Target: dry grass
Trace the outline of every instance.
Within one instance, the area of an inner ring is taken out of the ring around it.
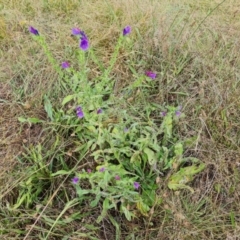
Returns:
[[[43,117],[41,112],[43,95],[57,86],[58,77],[48,62],[41,49],[30,37],[27,30],[28,25],[33,25],[45,36],[54,55],[59,62],[69,59],[74,65],[74,56],[71,49],[76,48],[75,40],[70,36],[70,29],[76,25],[86,31],[98,55],[106,62],[113,51],[119,30],[129,23],[133,29],[132,38],[136,43],[129,52],[123,52],[119,58],[114,70],[118,77],[119,86],[126,85],[131,80],[131,75],[124,67],[125,58],[136,60],[141,64],[135,66],[140,72],[149,67],[159,73],[159,87],[153,95],[154,100],[160,104],[171,102],[182,104],[186,117],[179,132],[182,137],[198,135],[197,145],[187,153],[198,157],[207,164],[206,170],[196,178],[193,184],[196,193],[192,195],[184,191],[173,193],[163,187],[158,190],[163,198],[162,203],[151,211],[151,224],[149,219],[140,219],[129,227],[123,219],[123,239],[147,239],[216,239],[238,240],[240,235],[240,213],[239,209],[240,191],[239,185],[240,177],[240,69],[240,58],[239,54],[240,42],[240,5],[237,0],[226,0],[202,22],[208,12],[214,9],[220,1],[201,0],[197,1],[187,0],[183,1],[177,0],[166,1],[150,0],[141,1],[131,0],[95,0],[85,1],[70,0],[28,1],[0,0],[0,42],[1,46],[0,87],[0,148],[1,184],[10,186],[12,178],[10,172],[18,164],[16,158],[23,150],[23,144],[34,144],[41,130],[31,131],[30,127],[22,129],[16,118],[20,116],[38,116]],[[114,236],[114,229],[107,221],[102,228]],[[0,218],[7,215],[7,211],[2,204],[0,211]],[[20,239],[13,234],[6,235],[6,239]],[[62,99],[56,94],[56,103]],[[0,231],[5,226],[0,223]],[[106,240],[106,234],[100,237]]]

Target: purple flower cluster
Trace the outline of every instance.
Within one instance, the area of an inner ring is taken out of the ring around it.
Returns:
[[[133,185],[134,189],[139,190],[140,186],[141,186],[139,182],[134,182]],[[79,180],[79,178],[75,176],[76,177],[72,178],[72,182],[74,185],[78,184]],[[105,167],[101,167],[99,170],[99,172],[105,172],[106,168]],[[115,178],[116,181],[120,181],[121,179],[122,178],[118,175],[116,175]],[[93,171],[91,169],[87,169],[88,174],[89,174]]]
[[[79,107],[76,107],[76,113],[77,117],[81,119],[82,118],[84,117],[84,113],[81,106],[77,106]],[[96,112],[97,114],[101,114],[103,111],[100,107]],[[63,66],[64,62],[63,64],[62,62],[62,68]]]
[[[89,41],[86,35],[83,31],[78,28],[73,28],[72,30],[72,34],[76,36],[80,36],[80,40],[79,47],[84,51],[88,50],[89,46]]]
[[[138,182],[134,182],[134,184],[133,184],[135,189],[138,190],[140,186],[140,183]]]
[[[123,36],[127,36],[126,35],[130,34],[131,30],[131,27],[130,26],[126,26],[123,30]]]
[[[157,75],[157,74],[151,71],[147,71],[145,72],[146,76],[147,76],[152,79],[155,79]]]
[[[84,114],[81,107],[79,105],[76,109],[76,113],[78,118],[80,118],[80,119],[84,117]]]
[[[73,184],[77,184],[79,182],[79,178],[78,177],[74,177],[72,180],[72,181]]]
[[[38,36],[36,35],[40,35],[39,34],[38,30],[31,26],[29,28],[29,32],[32,33],[32,34]]]
[[[168,114],[166,113],[168,112],[164,111],[159,114],[163,117],[164,117]]]
[[[116,175],[115,177],[115,181],[116,179],[117,181],[121,179],[119,175]]]
[[[180,117],[182,113],[181,111],[182,107],[183,106],[179,106],[175,112],[175,116],[178,117]],[[167,115],[167,111],[164,111],[159,114],[163,117],[165,117]]]
[[[70,67],[70,64],[69,63],[65,61],[64,63],[63,61],[61,65],[63,69],[66,69]]]
[[[177,110],[175,113],[176,116],[179,117],[180,117],[181,113],[181,111]]]
[[[81,35],[81,30],[78,28],[73,28],[72,30],[72,34],[75,35]]]
[[[182,106],[178,106],[178,108],[175,112],[175,115],[178,117],[180,117],[181,113]]]
[[[103,111],[101,108],[97,110],[97,114],[101,114]]]

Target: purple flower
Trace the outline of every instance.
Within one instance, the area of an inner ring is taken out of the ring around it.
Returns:
[[[75,35],[81,35],[81,31],[82,32],[79,28],[73,28],[72,30],[72,34]]]
[[[38,30],[31,26],[29,28],[30,33],[33,33],[31,34],[38,36],[36,35],[40,35],[39,34]]]
[[[157,75],[157,74],[151,71],[147,71],[146,70],[145,75],[153,79],[155,79]]]
[[[128,35],[131,31],[131,27],[130,26],[126,26],[123,30],[123,36]]]
[[[101,108],[97,110],[97,114],[101,114],[103,112]]]
[[[86,35],[83,31],[80,31],[80,35],[81,35],[80,39],[80,43],[79,47],[84,51],[86,51],[89,47],[89,41]]]
[[[77,184],[79,180],[79,178],[78,177],[74,177],[72,180],[72,181],[73,184]]]
[[[180,117],[181,113],[181,111],[177,110],[175,113],[176,116],[179,117]]]
[[[89,42],[87,37],[85,36],[81,37],[81,38],[79,47],[84,51],[86,51],[89,47]]]
[[[78,117],[79,119],[80,117],[80,119],[84,117],[84,114],[81,107],[79,105],[76,109],[76,113]]]
[[[87,169],[87,171],[89,174],[93,171],[91,169]]]
[[[99,169],[99,172],[104,172],[105,170],[105,168],[103,167]]]
[[[85,33],[78,28],[73,28],[72,30],[72,34],[78,36],[76,35],[80,35],[80,40],[79,47],[84,51],[86,51],[89,47],[89,41]]]
[[[61,66],[63,66],[61,67],[65,69],[70,67],[70,64],[67,62],[62,62]]]
[[[167,113],[168,112],[164,111],[159,114],[163,117],[165,117]]]
[[[120,176],[116,175],[115,178],[115,180],[120,180]]]
[[[124,131],[126,134],[129,130],[129,128],[125,127],[124,130]]]
[[[137,191],[139,189],[140,185],[138,182],[134,182],[134,187]]]

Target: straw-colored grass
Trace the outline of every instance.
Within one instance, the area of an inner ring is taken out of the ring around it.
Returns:
[[[179,130],[179,137],[198,136],[197,144],[184,154],[196,156],[208,166],[192,183],[195,193],[191,194],[185,191],[173,192],[167,189],[163,181],[158,191],[162,202],[152,209],[148,218],[140,218],[130,223],[120,216],[115,217],[121,227],[121,239],[189,239],[238,240],[240,235],[240,184],[240,54],[240,5],[237,0],[220,1],[201,0],[197,1],[187,0],[71,0],[21,0],[0,0],[0,55],[1,59],[0,72],[0,167],[1,171],[0,182],[0,239],[24,239],[28,232],[28,239],[43,239],[45,233],[61,213],[64,204],[60,198],[55,201],[59,204],[54,206],[49,205],[43,211],[45,201],[31,209],[23,209],[13,210],[9,207],[16,197],[15,187],[24,180],[25,165],[19,163],[17,157],[26,151],[23,146],[30,147],[44,140],[44,129],[32,126],[22,126],[17,119],[22,116],[45,118],[42,102],[44,94],[52,91],[55,96],[55,105],[59,104],[62,100],[58,76],[48,61],[41,48],[32,39],[28,32],[28,25],[36,27],[45,37],[54,56],[60,63],[67,59],[73,64],[77,66],[72,49],[76,48],[76,42],[71,36],[71,28],[79,27],[87,33],[92,46],[103,60],[103,64],[107,64],[115,45],[119,33],[125,25],[131,25],[133,31],[130,39],[135,43],[128,50],[122,51],[114,68],[117,81],[116,95],[122,87],[132,83],[131,74],[124,64],[127,59],[136,63],[135,67],[139,73],[151,68],[158,73],[159,88],[149,93],[148,99],[159,104],[170,103],[182,105],[186,116]],[[60,231],[48,239],[91,239],[90,235],[98,239],[115,239],[115,227],[106,220],[98,228],[89,230],[88,226],[94,222],[97,212],[78,222],[64,223],[54,226]],[[66,220],[72,214],[71,209],[63,215]],[[30,233],[29,229],[38,217],[38,221]],[[52,194],[58,189],[59,183],[56,181]],[[87,205],[85,210],[81,210],[81,214],[88,214]],[[67,237],[70,232],[76,232],[75,236]],[[92,74],[98,74],[98,69],[93,69]]]

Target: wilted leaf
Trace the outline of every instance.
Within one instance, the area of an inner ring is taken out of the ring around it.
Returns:
[[[168,183],[168,187],[173,190],[186,189],[191,190],[189,191],[194,192],[194,190],[190,187],[185,184],[188,183],[192,181],[196,174],[200,172],[205,168],[205,164],[201,163],[200,165],[194,165],[187,167],[182,168],[177,172],[172,175]]]
[[[139,211],[140,211],[142,215],[147,216],[148,216],[148,211],[150,210],[149,206],[142,202],[143,201],[138,201],[140,202],[137,202],[137,207]]]

